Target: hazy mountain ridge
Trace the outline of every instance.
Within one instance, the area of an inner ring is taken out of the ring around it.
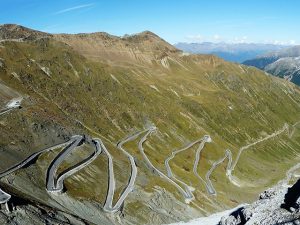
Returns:
[[[218,56],[228,61],[239,62],[243,62],[247,60],[266,53],[269,52],[282,49],[288,47],[283,45],[264,44],[256,43],[226,43],[222,42],[220,43],[204,42],[202,43],[178,43],[174,45],[178,48],[186,52],[194,53],[199,54],[213,54]]]
[[[288,80],[296,84],[300,85],[300,64],[299,60],[300,54],[300,46],[295,46],[293,47],[274,52],[269,53],[261,56],[254,59],[243,62],[243,64],[256,67],[270,73],[271,74]]]
[[[136,35],[122,38],[102,33],[70,35],[60,34],[15,42],[7,40],[0,43],[0,65],[1,82],[24,97],[21,109],[17,109],[1,116],[0,135],[1,154],[6,160],[0,166],[1,172],[35,151],[66,141],[73,135],[80,134],[101,138],[112,155],[117,182],[117,193],[121,193],[128,182],[130,171],[128,160],[116,146],[119,141],[154,124],[157,128],[157,132],[152,134],[144,144],[145,151],[152,163],[166,174],[165,161],[175,149],[180,149],[205,135],[211,135],[212,141],[203,147],[198,167],[199,175],[204,178],[216,161],[223,157],[226,149],[230,148],[235,158],[239,149],[279,130],[287,123],[291,129],[244,152],[235,174],[244,186],[240,188],[228,181],[226,174],[226,162],[220,164],[210,177],[217,192],[216,196],[209,195],[204,184],[192,173],[196,146],[182,153],[171,162],[171,166],[177,178],[182,180],[194,188],[195,201],[187,205],[181,194],[171,183],[159,176],[149,168],[137,147],[140,137],[124,146],[134,157],[138,170],[138,174],[134,189],[125,201],[122,213],[108,214],[103,211],[103,206],[107,192],[107,174],[108,162],[105,156],[100,156],[88,167],[66,180],[65,185],[67,191],[61,195],[52,195],[45,191],[45,173],[47,166],[58,152],[57,150],[41,155],[38,161],[0,181],[6,185],[5,190],[35,201],[61,211],[76,215],[86,221],[97,224],[161,224],[190,219],[235,206],[240,203],[253,200],[259,192],[285,175],[285,171],[298,160],[299,128],[291,126],[299,120],[300,89],[294,85],[279,78],[267,76],[262,72],[254,68],[227,62],[215,56],[207,55],[186,55],[152,33],[145,32]],[[86,153],[82,145],[70,158],[83,160]],[[76,162],[69,160],[63,164],[64,168]],[[5,37],[20,37],[10,34],[6,29]],[[1,99],[9,101],[9,97],[2,95]],[[276,168],[272,167],[274,161],[278,162]],[[16,192],[8,187],[15,187]]]

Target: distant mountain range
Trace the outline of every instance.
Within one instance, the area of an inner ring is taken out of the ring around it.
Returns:
[[[175,44],[175,47],[186,52],[192,53],[203,54],[213,54],[218,56],[228,61],[236,62],[240,63],[266,53],[275,51],[283,49],[287,47],[283,45],[265,44],[249,43],[236,43],[238,44],[230,43],[226,43],[222,42],[220,43],[204,42],[202,43],[179,43]]]
[[[256,67],[276,76],[289,80],[293,82],[298,85],[300,85],[300,46],[295,46],[285,49],[269,53],[244,62],[243,64]]]

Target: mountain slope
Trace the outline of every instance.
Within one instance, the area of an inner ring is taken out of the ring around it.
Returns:
[[[28,40],[34,40],[40,38],[51,37],[52,35],[48,33],[43,32],[34,30],[21,26],[13,24],[2,24],[4,25],[0,25],[0,39],[3,40],[13,40],[17,41]]]
[[[138,64],[142,62],[147,63],[151,63],[151,61],[163,58],[164,54],[171,53],[169,54],[178,52],[178,50],[168,43],[163,40],[159,37],[151,32],[147,31],[134,35],[128,35],[121,38],[104,33],[80,34],[75,35],[61,34],[55,35],[55,39],[66,43],[74,48],[81,54],[89,58],[96,60],[102,60],[108,63],[118,64],[123,63],[127,63],[133,61]]]
[[[73,135],[80,134],[90,137],[101,138],[112,156],[116,181],[116,197],[120,194],[127,185],[131,173],[131,169],[128,159],[117,147],[117,143],[127,137],[155,125],[158,129],[143,144],[145,154],[154,166],[167,175],[165,161],[174,150],[181,148],[209,134],[213,143],[204,143],[197,171],[206,182],[207,172],[214,167],[214,163],[224,156],[225,150],[229,147],[235,160],[240,148],[247,145],[251,146],[242,154],[233,174],[240,180],[240,187],[233,184],[226,176],[226,160],[214,169],[210,179],[217,192],[215,197],[207,193],[205,184],[193,173],[194,159],[198,146],[194,145],[186,151],[180,153],[169,163],[176,177],[195,189],[193,193],[195,198],[190,204],[186,204],[182,195],[172,183],[151,169],[138,145],[144,134],[123,145],[134,158],[138,171],[133,192],[128,195],[121,213],[107,214],[103,210],[108,187],[108,158],[102,154],[90,165],[65,181],[66,192],[61,195],[48,194],[45,189],[45,174],[49,165],[59,149],[41,155],[35,163],[1,180],[3,190],[46,205],[96,224],[160,224],[185,220],[204,215],[254,199],[257,193],[274,183],[285,175],[285,171],[298,161],[299,147],[299,126],[295,123],[300,120],[300,90],[295,85],[280,79],[266,75],[257,69],[226,62],[214,56],[204,55],[185,55],[152,33],[145,32],[132,36],[120,38],[101,33],[70,35],[63,34],[20,41],[5,40],[0,43],[0,57],[2,63],[0,69],[1,83],[23,96],[22,107],[1,116],[0,137],[1,155],[6,161],[0,165],[2,171],[34,152],[68,140]],[[63,169],[85,158],[86,146],[79,147],[67,161],[62,164]],[[283,130],[275,136],[255,145],[250,145],[277,132]],[[5,37],[11,37],[10,31],[4,30]],[[18,40],[23,34],[12,36]],[[273,167],[275,161],[277,166]]]
[[[281,77],[293,82],[296,84],[300,85],[300,74],[299,69],[300,46],[297,46],[271,53],[270,53],[254,59],[245,61],[243,64],[251,66],[254,66],[267,72],[275,76]]]

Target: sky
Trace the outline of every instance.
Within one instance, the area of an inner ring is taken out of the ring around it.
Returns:
[[[217,42],[246,43],[300,44],[300,1],[296,0],[0,0],[0,24],[13,23],[39,30],[54,33],[78,33],[103,31],[118,36],[137,33],[147,30],[154,32],[172,44],[180,42],[202,42],[206,41]]]

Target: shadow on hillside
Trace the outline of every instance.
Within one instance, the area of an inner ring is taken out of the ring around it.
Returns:
[[[234,224],[239,225],[245,225],[247,221],[246,220],[243,213],[244,207],[241,207],[237,209],[228,216],[229,219],[231,217],[235,218],[237,223]],[[223,224],[220,221],[219,225]]]
[[[291,211],[291,207],[295,209],[297,209],[299,208],[299,204],[298,206],[297,201],[300,196],[300,179],[290,188],[288,188],[288,190],[286,194],[285,195],[284,202],[281,206],[281,208],[283,208],[289,211]]]

